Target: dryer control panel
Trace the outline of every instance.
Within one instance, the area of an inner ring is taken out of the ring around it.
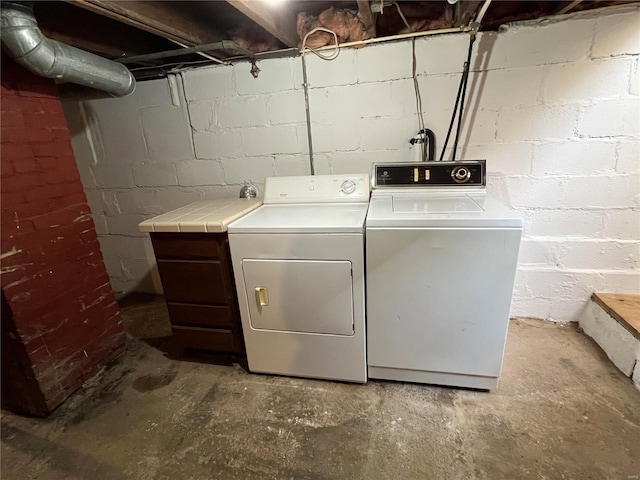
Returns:
[[[282,177],[267,177],[265,183],[264,204],[282,203],[286,204],[297,203],[354,203],[369,202],[370,193],[369,174],[344,174],[342,175],[325,175]]]
[[[398,187],[448,187],[457,186],[484,187],[486,183],[486,160],[468,160],[452,162],[423,162],[401,163],[373,163],[372,171],[373,188]]]

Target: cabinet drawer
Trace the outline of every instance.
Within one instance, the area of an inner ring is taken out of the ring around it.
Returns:
[[[172,326],[173,335],[179,343],[189,348],[231,352],[239,352],[240,348],[234,341],[233,333],[229,330],[223,329],[214,329],[194,327],[178,326]]]
[[[175,259],[221,259],[225,254],[226,234],[188,233],[151,233],[152,242],[156,258]]]
[[[236,323],[232,317],[231,307],[225,306],[210,306],[173,303],[167,303],[171,323],[186,326],[215,327],[231,327]]]
[[[233,299],[233,295],[225,278],[222,266],[219,261],[189,261],[167,260],[157,260],[157,264],[167,302],[207,304],[229,304]]]

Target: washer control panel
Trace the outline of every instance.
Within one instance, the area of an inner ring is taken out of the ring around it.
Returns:
[[[452,162],[423,162],[401,163],[374,163],[372,167],[373,188],[395,187],[426,187],[461,186],[484,187],[486,183],[486,160],[467,160]]]

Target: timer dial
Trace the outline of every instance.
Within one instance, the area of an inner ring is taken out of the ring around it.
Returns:
[[[356,184],[353,180],[345,180],[341,185],[341,192],[348,195],[349,194],[353,193],[356,189],[357,185]]]

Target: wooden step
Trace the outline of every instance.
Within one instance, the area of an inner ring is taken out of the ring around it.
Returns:
[[[640,295],[593,293],[591,300],[581,314],[579,323],[584,333],[594,340],[623,374],[631,378],[636,388],[640,391]]]
[[[591,298],[596,303],[606,312],[615,319],[636,338],[640,340],[640,295],[618,294],[612,294],[594,293]]]

